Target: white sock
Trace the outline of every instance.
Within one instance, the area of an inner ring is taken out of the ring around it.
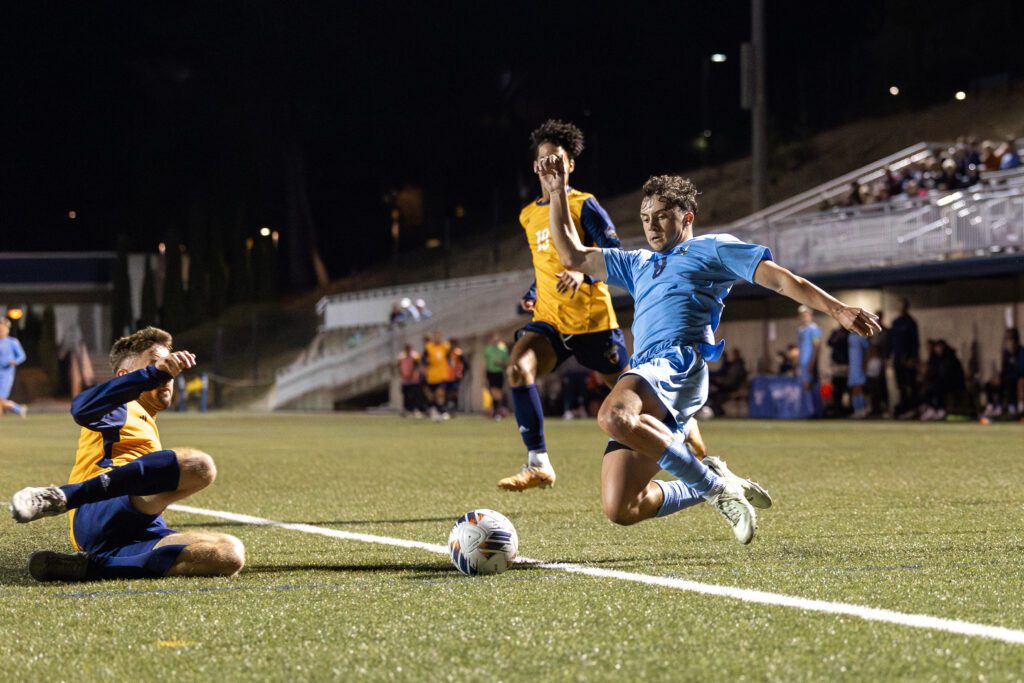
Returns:
[[[541,467],[549,470],[551,467],[548,454],[546,451],[532,451],[528,451],[528,465],[534,467]]]

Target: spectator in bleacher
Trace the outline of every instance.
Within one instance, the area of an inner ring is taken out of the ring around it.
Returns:
[[[849,332],[841,326],[837,326],[831,333],[827,343],[830,349],[830,367],[832,391],[832,403],[828,411],[833,417],[846,414],[843,398],[849,393]]]
[[[848,383],[851,399],[852,417],[858,419],[866,418],[869,414],[865,392],[865,386],[867,382],[866,371],[866,364],[870,342],[868,338],[855,335],[847,334],[848,378]]]
[[[908,299],[903,299],[901,313],[893,322],[889,334],[889,344],[899,395],[899,400],[894,412],[899,416],[908,417],[916,413],[918,402],[918,373],[920,350],[920,343],[917,323],[910,314],[910,303]]]
[[[402,418],[411,415],[416,418],[422,418],[423,414],[421,410],[423,399],[423,394],[421,390],[421,376],[420,357],[410,344],[406,344],[403,351],[398,358],[397,365],[400,379],[403,401]]]
[[[1001,155],[997,153],[995,144],[991,141],[987,140],[982,143],[982,148],[980,158],[980,162],[985,171],[992,171],[1000,169]]]
[[[952,158],[946,158],[941,165],[941,172],[936,181],[934,189],[941,191],[950,191],[962,188],[961,180],[957,173],[957,166],[956,161]]]
[[[1016,146],[1016,139],[1011,136],[1006,141],[997,151],[1000,157],[999,170],[1008,170],[1017,168],[1021,166],[1021,158]]]
[[[798,310],[800,324],[797,335],[798,358],[797,367],[797,375],[814,408],[815,417],[820,414],[820,400],[818,363],[821,345],[821,332],[819,327],[814,323],[812,310],[808,306],[801,305]]]
[[[424,320],[432,316],[432,311],[426,307],[425,299],[419,298],[415,302],[415,308],[419,315],[419,319]]]
[[[15,402],[9,399],[14,382],[16,371],[16,367],[26,360],[26,355],[18,339],[9,335],[11,324],[10,320],[5,316],[0,316],[0,415],[7,411],[13,412],[23,418],[27,417],[27,406]]]
[[[887,167],[885,171],[885,176],[883,180],[887,187],[887,193],[889,197],[895,197],[903,192],[904,174],[899,171],[895,171]]]
[[[924,408],[920,417],[921,421],[944,420],[948,410],[959,406],[962,401],[965,390],[965,377],[963,367],[955,351],[943,339],[929,340],[929,356],[925,375],[924,398]]]
[[[398,303],[396,302],[392,304],[389,319],[390,325],[398,325],[404,322],[404,315]]]
[[[450,348],[448,359],[449,369],[449,378],[445,388],[446,404],[446,411],[453,412],[458,410],[459,394],[462,380],[468,367],[463,350],[456,339],[449,340]]]
[[[499,421],[509,414],[505,404],[504,387],[504,375],[509,359],[509,351],[507,346],[497,333],[493,333],[489,343],[484,350],[484,361],[488,388],[491,398],[491,408],[489,416]]]
[[[745,386],[748,374],[744,359],[739,348],[734,347],[723,361],[719,369],[709,374],[709,398],[708,403],[715,415],[725,415],[724,405],[732,395]]]
[[[918,181],[912,178],[909,178],[904,181],[902,193],[894,197],[894,199],[904,201],[916,199],[927,194],[918,186]]]
[[[403,322],[418,322],[421,318],[419,310],[413,303],[411,299],[407,297],[403,297],[399,304],[403,317]]]

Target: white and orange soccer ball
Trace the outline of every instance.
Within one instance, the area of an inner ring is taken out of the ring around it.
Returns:
[[[459,571],[468,576],[497,574],[505,571],[515,560],[518,550],[518,536],[513,524],[503,515],[491,509],[478,509],[466,513],[457,520],[451,530],[448,541],[449,554],[453,564]]]

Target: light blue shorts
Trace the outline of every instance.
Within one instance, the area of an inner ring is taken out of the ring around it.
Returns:
[[[636,375],[642,378],[650,385],[668,413],[664,422],[674,433],[686,434],[687,424],[708,399],[709,383],[707,364],[702,356],[691,346],[678,346],[665,349],[658,356],[641,363],[624,373]]]

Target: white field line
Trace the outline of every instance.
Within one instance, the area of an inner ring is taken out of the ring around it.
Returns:
[[[746,602],[794,608],[807,611],[850,616],[866,620],[995,640],[1015,644],[1024,644],[1024,631],[1000,627],[850,604],[803,598],[755,590],[695,582],[682,579],[607,569],[567,563],[548,563],[538,560],[521,557],[518,561],[549,569],[601,578],[614,579],[697,593],[731,598]],[[246,515],[175,504],[169,508],[181,512],[255,525],[275,527],[341,539],[409,548],[447,555],[447,546],[384,536],[351,532],[298,523],[288,523]]]

